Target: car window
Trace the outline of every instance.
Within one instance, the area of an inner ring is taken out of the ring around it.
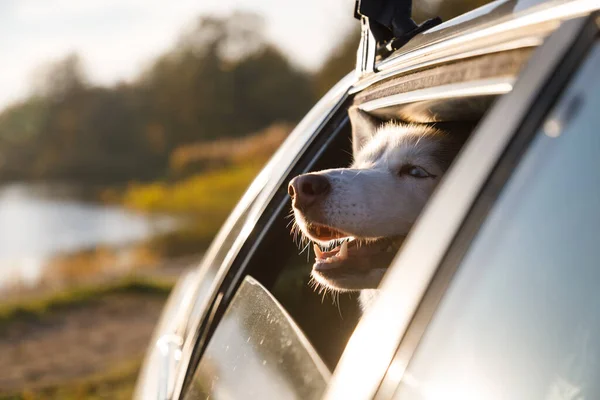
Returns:
[[[589,56],[540,129],[519,165],[515,169],[464,258],[403,376],[395,397],[405,399],[600,399],[600,313],[600,185],[600,81],[597,67],[600,63],[600,46],[596,44]]]
[[[314,261],[310,253],[313,247],[301,242],[292,233],[293,222],[290,217],[291,203],[288,195],[286,182],[283,207],[273,214],[273,220],[250,260],[245,272],[260,282],[280,303],[302,330],[319,355],[330,369],[334,368],[344,347],[356,324],[359,315],[356,295],[337,295],[334,302],[333,296],[320,293],[310,285],[310,272]],[[322,146],[320,153],[311,160],[310,171],[315,171],[349,165],[351,161],[351,133],[345,109],[339,111],[344,119],[332,125],[331,130],[322,132],[320,137],[328,142]]]
[[[217,329],[215,334],[197,368],[185,399],[224,398],[254,398],[258,399],[271,398],[283,399],[290,398],[319,398],[325,390],[330,373],[314,351],[300,330],[285,311],[266,289],[252,278],[246,277],[236,294]]]

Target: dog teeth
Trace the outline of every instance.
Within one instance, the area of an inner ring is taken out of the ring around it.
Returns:
[[[322,251],[321,251],[319,246],[315,243],[314,242],[313,248],[317,259],[322,259]]]
[[[348,244],[345,240],[341,245],[340,248],[339,253],[338,251],[337,257],[342,260],[347,258],[348,254]]]

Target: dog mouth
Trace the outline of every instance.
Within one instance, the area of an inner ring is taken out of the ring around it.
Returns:
[[[377,288],[385,271],[392,261],[404,240],[404,236],[368,239],[351,237],[331,227],[313,226],[311,234],[320,240],[335,240],[341,243],[331,250],[322,250],[319,244],[314,243],[315,260],[312,270],[312,276],[318,282],[338,290],[359,290],[373,288]]]
[[[343,239],[349,239],[352,235],[343,232],[329,226],[315,223],[308,223],[305,228],[307,232],[309,237],[310,237],[317,241],[324,242],[329,242],[334,240]]]
[[[377,288],[382,278],[405,239],[405,234],[391,237],[358,237],[349,232],[345,232],[331,226],[301,218],[300,230],[312,241],[315,255],[315,259],[312,269],[311,276],[318,283],[328,288],[340,291],[354,291]]]
[[[320,271],[332,270],[342,268],[346,268],[362,270],[368,270],[378,268],[386,268],[389,263],[384,265],[380,262],[373,262],[374,260],[387,259],[391,260],[399,248],[403,240],[400,236],[395,238],[384,238],[365,241],[349,238],[333,249],[328,251],[321,250],[320,246],[316,242],[313,246],[315,254],[315,262],[313,269]]]

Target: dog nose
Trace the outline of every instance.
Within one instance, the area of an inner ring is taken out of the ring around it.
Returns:
[[[311,206],[317,200],[327,194],[331,187],[327,178],[321,175],[313,174],[303,174],[291,180],[288,186],[288,192],[290,196],[294,201],[294,206],[301,209],[305,209]]]

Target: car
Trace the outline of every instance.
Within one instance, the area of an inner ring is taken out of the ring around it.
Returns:
[[[139,377],[135,395],[139,399],[257,398],[394,399],[583,399],[600,397],[600,290],[600,84],[600,3],[596,0],[499,0],[437,26],[437,20],[385,37],[380,29],[390,21],[367,6],[393,3],[361,1],[357,8],[362,30],[356,68],[329,91],[302,120],[255,179],[214,240],[200,265],[181,278],[165,307]],[[379,118],[474,127],[470,137],[421,214],[387,272],[374,305],[361,317],[355,298],[342,297],[333,305],[328,294],[315,292],[308,284],[311,262],[289,235],[287,182],[304,172],[349,165],[351,149],[347,109],[353,105]]]

